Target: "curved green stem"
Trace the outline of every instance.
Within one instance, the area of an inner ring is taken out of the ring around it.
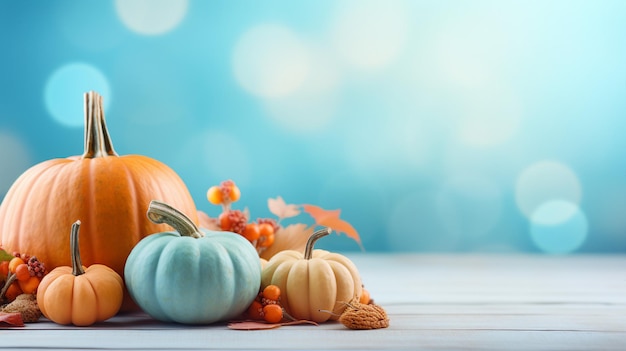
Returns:
[[[304,258],[304,259],[308,260],[312,258],[313,251],[314,247],[316,241],[321,238],[328,235],[332,232],[332,229],[327,227],[319,230],[313,233],[308,239],[305,247]]]
[[[83,268],[82,261],[80,256],[79,239],[79,230],[81,223],[79,219],[71,226],[70,239],[70,248],[72,267],[72,275],[77,276],[84,274],[85,272]]]
[[[153,222],[159,224],[164,223],[171,226],[182,236],[190,236],[194,238],[200,238],[204,236],[199,230],[192,220],[183,213],[171,206],[165,203],[153,199],[150,203],[147,213],[147,217]]]
[[[84,150],[82,158],[92,158],[108,156],[117,156],[112,144],[108,131],[105,120],[102,96],[96,92],[92,91],[84,94],[85,133]]]

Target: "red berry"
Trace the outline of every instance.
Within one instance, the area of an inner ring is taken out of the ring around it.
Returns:
[[[238,201],[240,197],[240,190],[235,184],[232,180],[226,180],[221,183],[219,187],[221,193],[222,203],[229,203]]]
[[[220,228],[224,231],[229,231],[240,234],[243,234],[247,223],[247,219],[245,214],[239,210],[229,210],[220,214],[218,218],[220,224]]]
[[[28,261],[28,265],[29,271],[31,276],[36,276],[39,278],[43,278],[46,272],[45,266],[43,262],[39,261],[36,256],[32,256]]]

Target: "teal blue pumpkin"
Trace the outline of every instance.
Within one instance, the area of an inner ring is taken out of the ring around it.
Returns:
[[[131,296],[141,309],[157,320],[190,324],[207,324],[234,318],[242,314],[257,296],[261,280],[261,267],[258,254],[252,245],[240,235],[228,232],[198,230],[192,221],[182,213],[164,203],[151,201],[147,215],[153,222],[170,224],[178,232],[163,232],[150,235],[142,239],[132,250],[126,262],[124,272],[126,286]]]

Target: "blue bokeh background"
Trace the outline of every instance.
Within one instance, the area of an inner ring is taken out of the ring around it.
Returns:
[[[471,252],[543,252],[548,253],[625,252],[626,243],[626,1],[456,1],[452,0],[412,1],[192,1],[0,1],[0,199],[23,170],[47,159],[82,154],[83,92],[96,89],[104,96],[107,120],[116,150],[121,154],[144,154],[168,164],[184,179],[200,209],[215,217],[220,209],[206,202],[207,187],[229,178],[237,182],[244,196],[234,207],[248,207],[254,217],[268,217],[267,198],[281,196],[289,203],[309,203],[336,210],[359,231],[366,251]],[[319,245],[341,251],[360,250],[358,245],[342,234]]]

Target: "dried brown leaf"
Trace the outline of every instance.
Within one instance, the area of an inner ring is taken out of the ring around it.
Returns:
[[[275,240],[273,244],[265,250],[261,252],[260,257],[268,260],[275,254],[284,250],[294,250],[303,252],[307,241],[313,232],[313,227],[309,227],[304,224],[299,223],[280,228],[275,234]]]
[[[19,312],[12,312],[8,313],[4,312],[0,312],[0,327],[20,327],[24,326],[24,324],[21,313]]]
[[[292,321],[280,323],[269,323],[258,321],[250,321],[232,322],[228,324],[228,328],[236,330],[262,330],[278,328],[278,327],[291,325],[306,324],[319,325],[313,321],[303,320],[295,320],[297,321]]]
[[[199,221],[199,226],[204,229],[216,231],[220,231],[221,229],[218,224],[217,219],[209,217],[205,212],[198,210],[197,213]]]

